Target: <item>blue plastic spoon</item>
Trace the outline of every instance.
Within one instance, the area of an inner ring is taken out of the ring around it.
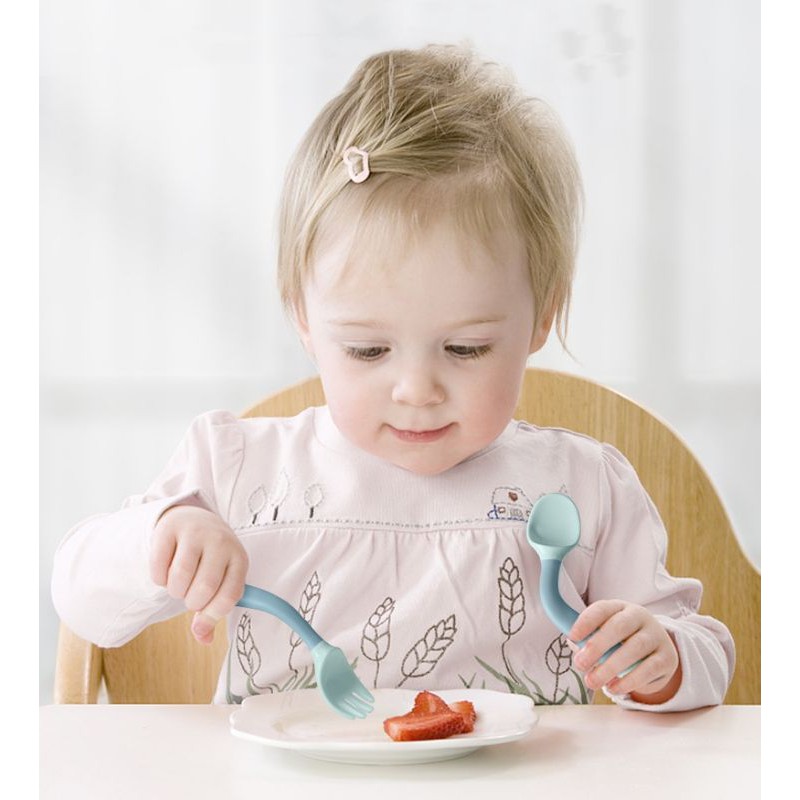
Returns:
[[[539,556],[541,563],[540,596],[545,612],[557,628],[567,636],[579,615],[562,597],[559,587],[559,576],[562,560],[580,540],[580,517],[577,507],[570,497],[561,493],[551,493],[542,496],[535,504],[529,517],[526,534],[529,543]],[[607,650],[599,659],[600,664],[606,661],[622,644],[618,643]],[[633,670],[642,661],[638,661],[617,675],[623,677]],[[576,644],[581,648],[593,633]]]

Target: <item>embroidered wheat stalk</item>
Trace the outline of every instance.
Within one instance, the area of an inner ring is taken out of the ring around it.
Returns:
[[[304,619],[310,624],[312,623],[317,606],[321,596],[321,585],[316,570],[307,583],[300,600],[299,610]],[[292,665],[292,659],[295,649],[302,643],[302,639],[293,630],[290,635],[290,650],[288,659],[289,667],[296,675],[297,671]]]
[[[572,663],[572,651],[569,647],[566,640],[563,635],[560,635],[550,643],[545,655],[545,662],[549,670],[555,677],[553,696],[553,703],[558,702],[557,697],[559,689],[559,680],[560,676],[570,671]]]
[[[396,686],[401,687],[407,679],[423,677],[432,671],[453,641],[456,633],[456,626],[455,613],[428,628],[424,635],[412,648],[406,655],[401,666],[401,671],[404,677]]]
[[[519,632],[525,623],[526,619],[524,587],[519,570],[514,561],[508,556],[499,569],[498,585],[499,591],[499,601],[498,605],[499,625],[506,638],[501,647],[501,654],[508,673],[517,683],[521,682],[511,666],[506,653],[506,646],[512,636]]]
[[[248,692],[252,695],[268,689],[272,691],[271,687],[258,685],[255,680],[255,676],[261,667],[262,661],[260,653],[252,634],[250,613],[245,612],[237,624],[235,645],[238,659],[243,671],[247,677],[247,684]]]
[[[251,619],[249,613],[244,613],[238,622],[236,633],[236,646],[237,656],[242,669],[248,678],[252,678],[260,668],[261,664],[261,657],[252,635],[251,626]]]
[[[376,664],[373,688],[377,688],[378,679],[381,661],[386,657],[390,646],[390,628],[391,616],[395,607],[394,598],[386,597],[383,602],[379,604],[368,620],[363,629],[361,643],[361,651],[365,657]]]

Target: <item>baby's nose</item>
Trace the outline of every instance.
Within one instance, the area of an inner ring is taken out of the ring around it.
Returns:
[[[443,388],[432,371],[421,368],[415,368],[404,371],[396,380],[392,393],[393,402],[419,407],[437,404],[443,402],[445,395]]]

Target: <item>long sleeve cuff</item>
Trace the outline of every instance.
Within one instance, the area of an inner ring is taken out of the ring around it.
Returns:
[[[120,646],[133,638],[149,624],[174,616],[185,610],[183,602],[169,597],[166,588],[156,585],[150,578],[149,563],[152,535],[157,520],[167,509],[177,505],[193,505],[210,510],[214,510],[199,490],[191,490],[175,496],[126,507],[114,514],[115,525],[107,525],[107,515],[93,516],[71,530],[56,552],[51,586],[54,605],[62,621],[78,635],[102,647]]]

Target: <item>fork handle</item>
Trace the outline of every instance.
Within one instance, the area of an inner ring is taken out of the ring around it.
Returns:
[[[243,596],[236,605],[242,607],[258,610],[274,615],[294,630],[311,649],[324,640],[311,626],[293,606],[277,595],[249,584],[245,584]]]

